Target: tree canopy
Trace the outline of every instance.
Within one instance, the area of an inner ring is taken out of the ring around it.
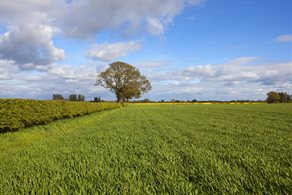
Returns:
[[[137,98],[141,97],[141,94],[145,93],[151,90],[151,86],[150,81],[146,79],[146,77],[141,74],[135,67],[126,63],[118,61],[119,62],[114,62],[110,64],[108,68],[97,76],[97,80],[96,85],[102,86],[109,89],[116,94],[117,102],[123,102],[133,98]]]

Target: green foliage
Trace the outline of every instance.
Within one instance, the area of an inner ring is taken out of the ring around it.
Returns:
[[[94,102],[101,102],[104,101],[100,98],[102,97],[94,97]]]
[[[68,97],[69,101],[85,101],[85,96],[80,94],[73,94],[69,95],[69,99]]]
[[[198,102],[196,101],[198,100],[194,99],[190,102]]]
[[[281,92],[279,93],[280,97],[280,101],[281,103],[285,103],[290,102],[290,95],[285,92]]]
[[[130,105],[122,109],[117,109],[76,118],[56,121],[45,126],[37,126],[12,133],[0,134],[0,165],[0,194],[291,194],[292,168],[292,139],[291,135],[292,125],[292,104],[278,104],[270,105],[266,104],[246,105],[169,105],[140,106]]]
[[[64,99],[63,95],[59,94],[53,94],[53,100],[64,100]]]
[[[34,125],[42,124],[46,124],[52,121],[63,118],[68,118],[76,116],[80,116],[94,112],[120,107],[122,105],[115,103],[99,103],[99,104],[87,102],[74,102],[51,100],[35,100],[13,99],[0,99],[0,132],[11,131],[22,128]]]
[[[133,66],[123,62],[115,62],[110,64],[109,68],[99,74],[97,78],[97,85],[99,85],[109,89],[113,92],[114,92],[117,98],[117,102],[123,101],[121,102],[127,101],[133,98],[137,98],[141,97],[141,94],[147,92],[151,89],[151,85],[149,80],[147,80],[145,76],[141,75],[141,73],[134,67]]]
[[[268,96],[267,99],[267,103],[286,103],[291,102],[291,96],[285,92],[280,92],[280,93],[272,91],[268,93],[267,96]]]

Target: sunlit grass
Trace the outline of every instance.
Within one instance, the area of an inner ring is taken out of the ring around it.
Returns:
[[[26,194],[30,193],[73,194],[82,193],[87,194],[107,192],[108,194],[121,193],[129,194],[164,193],[178,194],[201,193],[215,194],[220,193],[252,193],[287,194],[291,192],[292,160],[292,104],[269,105],[265,104],[255,105],[203,105],[127,106],[121,109],[98,113],[73,119],[62,120],[49,124],[26,129],[17,132],[0,135],[0,194]]]
[[[262,104],[267,104],[264,102],[139,102],[141,103],[135,102],[136,103],[132,102],[134,103],[126,103],[126,105],[145,105],[150,106],[157,105],[155,106],[162,105],[205,105],[218,104],[222,105],[223,104],[227,104],[235,105],[233,104],[241,105],[245,105]]]

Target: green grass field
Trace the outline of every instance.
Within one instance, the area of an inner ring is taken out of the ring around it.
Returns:
[[[10,133],[0,134],[0,194],[33,193],[41,194],[50,192],[50,194],[73,194],[107,193],[142,194],[165,193],[175,194],[206,193],[210,194],[223,193],[243,193],[292,194],[292,104],[278,104],[272,105],[260,104],[255,105],[130,105],[126,107],[71,119],[60,120],[47,125],[33,127]]]

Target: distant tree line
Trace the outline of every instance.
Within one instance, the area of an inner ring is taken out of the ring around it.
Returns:
[[[53,94],[53,100],[62,100],[77,101],[85,101],[85,96],[80,94],[73,94],[69,95],[68,99],[66,99],[62,96],[64,95],[58,94]]]
[[[141,103],[145,103],[149,102],[156,103],[154,102],[165,103],[204,103],[208,102],[217,103],[246,103],[251,102],[249,103],[258,102],[277,103],[292,103],[292,95],[290,95],[286,92],[278,92],[272,91],[266,94],[268,96],[266,100],[255,100],[257,101],[251,100],[235,100],[225,101],[213,100],[209,100],[203,101],[195,99],[189,100],[180,100],[176,99],[166,100],[163,99],[159,101],[154,101],[150,100],[147,98],[141,100],[129,101],[134,103],[136,103],[134,102]]]
[[[52,97],[53,100],[61,100],[76,101],[85,101],[85,96],[80,94],[72,94],[68,96],[70,97],[66,98],[63,98],[65,97],[61,94],[53,94]],[[100,97],[94,97],[94,99],[89,102],[104,102],[106,101],[100,98],[102,97],[98,96]],[[105,102],[110,102],[111,101],[107,101]]]
[[[268,93],[267,94],[267,99],[265,100],[259,100],[255,101],[251,100],[235,100],[225,101],[211,100],[203,101],[195,99],[189,100],[180,100],[176,99],[166,100],[163,99],[159,101],[154,101],[150,100],[147,98],[141,100],[137,100],[127,101],[125,102],[140,103],[148,103],[152,102],[153,103],[157,102],[162,103],[202,103],[207,102],[220,103],[237,102],[235,103],[256,102],[279,103],[287,103],[292,102],[292,95],[290,95],[286,92],[278,92],[272,91]],[[70,94],[68,98],[64,98],[63,95],[59,94],[53,94],[53,100],[59,100],[80,101],[85,101],[85,96],[80,94]],[[94,97],[93,101],[90,102],[105,102],[105,100],[102,100],[101,97]]]
[[[272,91],[268,93],[267,92],[267,96],[268,96],[266,101],[268,102],[266,103],[287,103],[292,102],[292,95],[290,95],[285,92],[278,92]]]
[[[94,100],[90,102],[104,102],[106,101],[100,98],[102,97],[94,97]]]
[[[240,103],[251,102],[265,102],[265,100],[255,100],[257,101],[249,100],[232,100],[228,101],[212,100],[199,100],[195,99],[189,100],[177,100],[179,99],[164,100],[164,99],[157,101],[150,100],[147,98],[140,100],[133,100],[128,102],[133,103],[205,103],[209,102],[216,103],[230,103],[235,102]]]

